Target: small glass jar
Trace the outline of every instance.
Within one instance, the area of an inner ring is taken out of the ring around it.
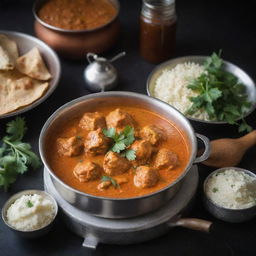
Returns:
[[[176,35],[176,23],[175,0],[143,0],[143,2],[140,19],[140,53],[143,58],[148,61],[154,63],[158,63],[168,59],[173,55],[175,49]]]

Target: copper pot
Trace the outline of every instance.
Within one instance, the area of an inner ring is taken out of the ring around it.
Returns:
[[[47,0],[36,0],[33,8],[33,12],[35,19],[34,28],[36,36],[45,42],[55,50],[59,53],[65,57],[72,59],[81,59],[85,57],[88,52],[100,53],[105,51],[111,48],[117,41],[120,29],[120,25],[118,17],[119,13],[119,4],[118,0],[108,0],[113,4],[117,10],[117,14],[112,20],[100,27],[94,29],[88,30],[71,30],[59,28],[48,24],[41,20],[37,14],[39,10],[42,6]]]

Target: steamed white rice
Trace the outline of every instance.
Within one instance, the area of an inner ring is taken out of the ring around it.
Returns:
[[[238,171],[233,169],[228,169],[223,172],[219,172],[211,177],[208,181],[206,185],[206,193],[209,198],[214,202],[219,205],[226,208],[235,209],[241,209],[248,208],[252,206],[256,205],[256,179],[253,177],[242,171]]]
[[[24,231],[30,231],[38,229],[43,227],[50,223],[54,217],[55,213],[55,209],[53,203],[48,199],[40,195],[36,194],[30,195],[23,195],[19,198],[8,208],[7,213],[7,220],[10,225],[19,230]]]
[[[202,65],[197,64],[193,62],[186,62],[188,63],[177,64],[174,68],[170,69],[166,69],[162,71],[161,75],[157,78],[154,90],[154,96],[159,99],[168,103],[177,109],[181,112],[184,113],[190,108],[192,104],[189,98],[197,96],[199,94],[187,88],[189,82],[199,77],[205,71]],[[193,117],[205,120],[209,120],[208,114],[203,110],[193,114]]]

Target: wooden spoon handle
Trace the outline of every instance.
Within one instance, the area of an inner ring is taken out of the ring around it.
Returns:
[[[173,221],[169,223],[169,225],[170,227],[179,226],[190,229],[203,232],[209,233],[211,225],[214,224],[211,222],[206,220],[194,218],[181,218],[174,222]]]
[[[253,130],[253,131],[242,137],[238,139],[237,139],[244,147],[248,149],[249,148],[255,145],[256,145],[256,130]]]

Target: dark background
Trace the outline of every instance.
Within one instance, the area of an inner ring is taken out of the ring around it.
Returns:
[[[81,247],[82,239],[67,230],[64,223],[58,219],[54,229],[45,237],[38,240],[24,240],[16,236],[0,220],[0,256],[58,255],[121,255],[215,255],[256,255],[256,220],[241,224],[229,224],[216,220],[207,213],[202,204],[201,193],[203,180],[213,169],[199,165],[200,184],[194,208],[190,213],[191,217],[205,218],[214,222],[213,229],[210,235],[180,228],[173,229],[166,235],[152,241],[136,245],[123,246],[105,245],[99,245],[97,251],[93,253]],[[255,81],[256,53],[255,10],[252,1],[230,1],[178,0],[176,5],[178,17],[177,47],[176,56],[193,55],[209,55],[214,51],[223,50],[223,58],[236,64],[247,72]],[[147,77],[155,66],[142,60],[138,53],[138,37],[139,33],[138,20],[142,1],[136,0],[120,0],[121,6],[120,18],[122,25],[122,34],[116,47],[103,55],[109,57],[123,50],[127,51],[127,56],[115,63],[120,75],[120,82],[117,90],[125,90],[138,92],[146,94],[145,86]],[[85,59],[80,62],[67,61],[61,58],[62,76],[58,87],[52,96],[41,105],[23,115],[26,119],[29,128],[25,140],[31,143],[34,150],[38,152],[38,136],[45,121],[57,108],[68,101],[88,93],[84,86],[83,71],[87,64]],[[31,11],[33,2],[29,0],[7,0],[0,2],[0,29],[22,32],[33,35],[33,23],[34,19]],[[7,193],[0,191],[0,207],[13,194],[21,190],[30,188],[43,189],[42,168],[40,170],[30,171],[19,178]],[[193,123],[196,131],[205,134],[211,139],[223,137],[238,137],[237,129],[231,126],[200,127]],[[240,166],[254,171],[256,167],[256,149],[254,148],[247,152]],[[0,135],[3,136],[6,122],[11,119],[0,120]],[[255,111],[246,119],[255,129]]]

